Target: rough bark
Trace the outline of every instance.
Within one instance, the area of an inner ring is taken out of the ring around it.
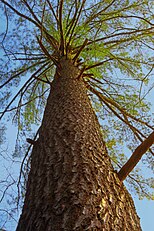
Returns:
[[[61,68],[55,76],[54,80],[51,85],[51,90],[48,98],[43,120],[38,139],[33,148],[31,156],[31,169],[29,175],[23,210],[18,224],[17,231],[79,231],[86,230],[120,231],[132,230],[137,231],[141,230],[138,217],[131,197],[123,185],[121,185],[116,173],[113,169],[102,138],[98,121],[94,113],[84,84],[81,78],[78,78],[80,70],[69,61],[64,58],[60,62]]]

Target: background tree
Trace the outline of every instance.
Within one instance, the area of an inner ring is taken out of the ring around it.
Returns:
[[[63,77],[62,67],[68,68],[69,67],[77,78],[78,82],[83,83],[86,87],[94,109],[102,125],[101,130],[114,166],[117,170],[125,163],[126,158],[120,147],[123,145],[128,147],[132,152],[153,130],[153,121],[150,115],[150,105],[145,101],[145,97],[153,86],[152,80],[153,70],[153,34],[154,28],[152,6],[152,1],[84,1],[36,1],[16,1],[10,2],[1,0],[2,5],[7,19],[7,28],[5,32],[2,36],[2,47],[6,56],[4,60],[1,77],[2,82],[0,88],[4,89],[2,101],[5,110],[1,113],[1,119],[7,112],[11,112],[11,117],[18,126],[18,134],[15,152],[16,155],[21,152],[21,136],[32,137],[30,134],[34,128],[34,124],[39,127],[47,98],[54,79]],[[145,179],[135,171],[129,176],[128,180],[134,187],[140,197],[147,197],[152,198],[152,194],[146,192],[147,186],[153,187],[153,183],[151,178]],[[25,190],[24,186],[21,182],[22,172],[29,172],[31,156],[29,153],[31,146],[36,146],[35,142],[40,134],[44,134],[41,129],[34,136],[34,138],[28,140],[31,144],[21,166],[21,172],[18,184],[19,189]],[[153,171],[151,148],[144,161]],[[63,57],[65,57],[72,62],[65,64]],[[110,162],[106,163],[112,174],[116,174],[110,168]],[[93,116],[93,112],[91,111],[93,124],[97,123]],[[9,31],[9,22],[14,22],[12,27]],[[53,101],[54,103],[58,102],[59,109],[62,101]],[[102,205],[105,208],[106,201],[102,201]],[[79,96],[72,87],[74,95]],[[28,176],[24,174],[25,183]],[[20,89],[15,93],[17,85]],[[98,229],[100,229],[99,225],[94,222]],[[71,73],[66,74],[72,78]],[[63,86],[68,85],[62,81]],[[52,115],[56,113],[53,108]],[[58,119],[63,121],[62,116]],[[34,147],[33,153],[37,152]],[[62,86],[58,85],[61,90]],[[81,86],[80,90],[84,91]],[[89,226],[88,220],[86,225]],[[67,92],[68,88],[64,88]]]

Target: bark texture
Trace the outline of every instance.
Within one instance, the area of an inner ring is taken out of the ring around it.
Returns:
[[[60,62],[61,66],[52,83],[38,140],[34,145],[31,156],[31,168],[28,179],[27,188],[23,210],[18,224],[17,231],[81,231],[85,230],[120,231],[141,231],[140,223],[131,197],[123,185],[121,185],[116,173],[114,172],[103,141],[98,121],[94,113],[84,84],[81,78],[78,78],[79,74],[79,69],[63,57]]]

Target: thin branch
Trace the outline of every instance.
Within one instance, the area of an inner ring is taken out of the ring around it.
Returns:
[[[44,57],[40,57],[26,58],[14,58],[11,60],[20,60],[24,61],[24,60],[28,61],[33,60],[37,60],[46,59],[45,55]]]
[[[7,211],[9,210],[4,209],[0,209],[0,212],[4,212],[8,215],[17,223],[18,222],[13,216],[11,213],[13,211],[9,212]],[[1,228],[1,230],[2,230],[2,229]],[[5,230],[4,229],[4,231],[5,231]]]
[[[31,8],[30,9],[31,14],[32,14],[35,19],[34,21],[33,19],[29,17],[24,14],[23,14],[17,10],[4,0],[1,0],[2,2],[3,3],[16,13],[18,15],[21,17],[22,17],[31,22],[41,30],[43,30],[44,34],[45,32],[45,37],[46,39],[52,46],[55,50],[57,49],[57,45],[58,43],[56,39],[48,33],[46,29],[41,23],[37,17],[35,15]],[[26,3],[27,5],[27,2]]]
[[[95,95],[97,92],[97,96],[102,99],[104,100],[115,107],[116,108],[124,115],[134,120],[135,121],[145,125],[151,129],[153,130],[153,127],[147,123],[132,115],[123,108],[124,107],[119,106],[119,104],[114,100],[107,97],[103,95],[99,92],[97,90],[93,89],[94,92],[95,90]],[[96,87],[98,87],[97,85]]]
[[[5,4],[4,7],[6,19],[6,28],[5,33],[1,42],[2,45],[7,35],[9,24],[7,10]]]
[[[74,63],[76,61],[82,51],[86,45],[88,41],[87,37],[77,52],[74,58],[73,59]]]
[[[1,85],[0,88],[1,89],[2,88],[7,84],[13,79],[19,76],[30,69],[36,66],[37,65],[39,65],[44,63],[48,60],[43,60],[45,61],[38,62],[28,67],[23,70],[12,76],[5,82],[3,82],[5,83]]]
[[[114,0],[110,3],[108,4],[110,5],[108,5],[103,9],[90,17],[86,22],[86,24],[87,24],[97,17],[98,16],[103,12],[107,10],[115,1],[116,0]]]
[[[32,146],[32,143],[28,148],[28,149],[23,159],[21,164],[20,169],[19,177],[17,185],[18,191],[17,208],[18,207],[20,198],[20,187],[19,186],[21,182],[21,179],[23,170],[23,166],[26,159]],[[39,135],[40,128],[40,126],[36,133],[33,139],[35,141],[37,137],[38,133]]]
[[[32,16],[39,25],[41,25],[41,22],[37,17],[33,11],[30,6],[27,2],[28,1],[24,0],[23,1],[28,9]]]
[[[122,62],[122,58],[120,58],[114,55],[110,52],[110,55],[115,59],[113,60],[118,60],[116,61],[120,63],[118,64],[122,64],[120,65],[124,66],[124,69],[125,67],[128,71],[129,72],[132,74],[133,77],[135,75],[133,71],[132,72],[131,68],[129,68],[129,66],[125,63],[127,62]]]
[[[10,106],[15,100],[18,96],[23,90],[27,85],[27,84],[31,83],[36,79],[33,79],[35,75],[39,72],[40,72],[41,69],[45,67],[45,66],[49,64],[49,62],[48,62],[43,65],[34,73],[32,75],[20,89],[10,102],[6,107],[4,111],[1,113],[0,120],[1,120],[7,110]]]
[[[122,36],[121,37],[126,35],[126,36],[134,34],[136,34],[135,36],[140,36],[145,34],[143,33],[141,33],[140,32],[145,32],[145,33],[149,31],[153,30],[153,27],[150,27],[150,28],[138,30],[133,31],[123,32],[115,34],[110,35],[108,36],[102,37],[92,41],[89,41],[87,44],[87,46],[92,44],[98,42],[108,39],[113,38],[118,36]],[[108,44],[112,42],[112,43],[118,41],[120,42],[120,40],[111,40],[113,41],[109,41],[104,44]],[[131,40],[129,39],[131,38],[126,38],[121,40],[126,40],[127,42],[127,39]],[[139,33],[140,33],[139,35],[138,33]],[[133,36],[132,38],[134,38]]]
[[[6,112],[9,112],[20,108],[30,103],[38,98],[42,97],[49,89],[47,89],[47,90],[40,95],[39,95],[28,101],[24,103],[19,105],[19,104],[18,102],[18,106],[12,108],[7,110]],[[41,79],[40,78],[40,80],[41,80]]]
[[[152,132],[147,139],[144,140],[135,150],[130,158],[126,163],[120,170],[118,173],[118,176],[121,182],[124,181],[129,174],[134,168],[137,164],[143,155],[151,146],[154,142],[154,132]]]
[[[75,12],[73,17],[71,21],[68,26],[68,30],[66,34],[66,37],[68,37],[70,33],[70,31],[71,31],[73,26],[75,22],[76,16],[77,18],[78,9],[79,9],[77,5],[77,1],[75,1]],[[69,12],[70,15],[71,13],[71,11],[73,7],[73,4]],[[69,19],[69,14],[68,17]]]
[[[82,3],[77,16],[76,19],[75,19],[73,24],[72,27],[70,34],[69,39],[67,46],[67,48],[68,48],[72,39],[76,25],[77,25],[79,19],[82,12],[82,10],[86,1],[87,0],[82,0]]]
[[[15,100],[19,95],[21,92],[22,94],[22,91],[26,88],[27,90],[27,86],[28,87],[33,83],[35,79],[34,80],[32,75],[26,82],[23,86],[21,89],[20,87],[20,89],[10,102],[6,107],[4,111],[0,113],[1,114],[0,119],[1,120],[4,115],[8,110],[8,109]]]
[[[21,93],[21,95],[20,99],[18,103],[18,106],[16,107],[17,111],[14,117],[18,114],[19,115],[18,118],[20,115],[21,104],[23,96],[28,89],[31,84],[31,83],[27,85]],[[41,72],[40,72],[38,76],[34,76],[36,75],[32,76],[34,77],[34,79],[41,81],[45,83],[51,84],[48,79],[47,81],[46,81],[40,78],[39,77],[44,74],[49,70],[51,66],[53,66],[53,63],[52,65],[51,65],[50,65]],[[30,93],[29,98],[31,97],[37,88],[38,86],[38,82],[35,82],[34,85],[31,90],[31,95]],[[33,99],[35,99],[40,97],[41,96],[36,96],[38,97],[34,98],[28,102],[35,100]],[[10,111],[14,110],[12,108],[11,110],[7,110],[7,112]]]
[[[143,181],[138,180],[130,174],[129,175],[128,177],[132,180],[133,180],[133,184],[135,184],[136,183],[139,187],[141,191],[146,197],[146,198],[150,198],[152,201],[152,198],[143,188],[142,184],[149,186],[148,183],[147,183]]]
[[[38,42],[40,46],[40,47],[46,56],[53,61],[54,64],[58,67],[59,67],[59,63],[57,61],[54,56],[50,55],[46,48],[43,44],[41,40],[36,36]]]
[[[128,10],[129,10],[133,7],[134,10],[134,4],[129,4],[131,5],[128,5],[123,8],[117,9],[118,8],[114,9],[116,10],[110,11],[105,12],[106,9],[105,8],[94,15],[96,15],[96,17],[100,15],[104,15],[102,16],[109,15],[120,14],[120,13],[125,11]],[[140,4],[136,4],[135,7],[139,7],[143,4],[141,2]],[[113,0],[112,5],[114,2]],[[95,18],[94,16],[93,20]],[[108,9],[108,6],[107,7]]]
[[[73,1],[72,2],[72,3],[67,14],[66,23],[66,28],[68,28],[69,30],[71,23],[72,25],[72,20],[73,18],[71,20],[70,18],[72,10],[76,9],[75,10],[76,13],[77,8],[78,10],[77,4],[78,6],[78,2],[79,1],[75,0]],[[66,34],[67,36],[67,31]],[[73,14],[75,15],[75,13]],[[70,23],[69,21],[70,20]]]
[[[12,122],[17,116],[18,124],[20,124],[20,117],[21,113],[20,112],[21,108],[20,105],[22,101],[23,95],[24,97],[25,91],[26,93],[29,87],[30,86],[31,86],[34,81],[34,86],[32,87],[32,91],[33,93],[33,89],[36,88],[37,84],[38,86],[38,82],[36,82],[33,80],[30,82],[29,82],[20,94],[22,95],[20,96],[17,108],[15,115],[13,117]],[[18,128],[17,138],[18,140],[19,130],[19,125]]]
[[[59,21],[57,16],[56,15],[52,6],[49,0],[47,0],[47,2],[56,20],[58,25],[59,25]]]
[[[152,50],[154,50],[154,47],[152,47],[148,44],[144,43],[146,42],[140,41],[142,44]]]
[[[53,49],[57,51],[59,47],[59,44],[57,40],[47,32],[47,31],[43,26],[43,31],[45,34],[45,38],[49,44],[53,47]]]
[[[139,100],[141,100],[141,93],[143,85],[144,80],[148,77],[153,70],[154,68],[154,64],[149,71],[142,80],[139,92]]]
[[[118,15],[108,18],[106,18],[102,20],[94,21],[98,23],[103,23],[105,21],[112,20],[110,19],[124,18],[134,18],[142,20],[149,24],[149,25],[154,26],[154,24],[149,21],[146,19],[142,17],[133,15]],[[136,30],[137,29],[133,29],[132,27],[132,30]],[[126,28],[129,30],[131,28]]]
[[[106,84],[110,86],[110,89],[111,87],[114,91],[116,95],[118,95],[118,91],[117,90],[113,85],[113,84],[119,86],[117,87],[121,87],[121,85],[116,83],[113,83],[108,80],[107,81],[104,77],[103,79],[104,83],[99,80],[91,75],[89,76],[90,80],[91,78],[90,83],[91,81],[92,80],[98,83],[102,85]],[[104,92],[106,90],[104,89],[103,89]],[[100,88],[101,90],[102,91],[102,88]]]
[[[8,189],[14,184],[16,183],[14,181],[12,182],[6,186],[5,190],[4,190],[2,195],[0,199],[0,203],[1,203]]]
[[[109,103],[108,100],[104,100],[108,98],[106,97],[101,94],[96,90],[92,88],[91,87],[91,92],[92,92],[96,95],[97,95],[98,98],[109,108],[111,112],[113,112],[114,115],[118,118],[125,124],[130,127],[130,128],[133,132],[136,137],[141,141],[142,141],[142,139],[139,135],[139,134],[145,138],[145,136],[137,129],[133,126],[131,125],[126,116],[124,113],[124,111],[122,114],[124,118],[123,118],[119,115],[120,114],[115,111],[117,110],[114,110],[112,106],[114,105]],[[110,102],[110,99],[109,100]]]
[[[45,83],[51,84],[51,83],[48,78],[47,79],[46,72],[55,64],[52,64],[50,65],[44,70],[39,74],[39,76],[34,76],[34,78]],[[46,81],[38,77],[41,76],[42,75],[45,74]]]
[[[59,7],[59,23],[60,37],[60,50],[62,53],[63,56],[64,54],[64,38],[63,27],[62,22],[63,18],[62,20],[62,15],[63,11],[62,13],[63,9],[63,0],[60,0]]]
[[[44,80],[39,78],[39,77],[34,76],[35,79],[40,81],[44,83],[50,84],[50,82]]]
[[[126,61],[127,62],[140,64],[144,64],[149,66],[154,65],[154,64],[149,62],[150,61],[144,62],[146,61],[139,61],[134,59],[121,57],[121,56],[114,56],[114,55],[110,53],[113,57],[115,57],[115,59],[120,60]]]
[[[136,128],[128,121],[127,116],[131,118],[131,115],[126,112],[125,110],[121,109],[121,107],[114,101],[102,95],[102,94],[92,87],[86,82],[86,85],[89,90],[93,93],[108,107],[116,116],[118,118],[127,125],[128,125],[134,134],[141,142],[143,141],[141,137],[140,136],[140,135],[145,138],[146,138],[146,136]],[[133,119],[145,125],[153,130],[154,128],[145,122],[136,118],[133,117]],[[122,114],[124,118],[124,119],[111,107],[114,106],[116,107],[116,109],[120,110],[120,111]],[[150,151],[152,154],[154,153],[150,150]]]
[[[15,52],[12,54],[17,55],[31,56],[37,56],[35,57],[40,56],[37,58],[45,57],[44,54],[40,53],[36,54],[37,53],[28,53],[24,52],[26,53],[22,52]],[[8,56],[9,55],[12,55],[11,51],[10,54],[8,52]]]
[[[113,0],[112,2],[111,0],[111,3],[105,7],[102,11],[102,12],[107,10],[112,4],[113,6],[113,3],[117,0]],[[99,12],[99,14],[100,14],[100,13]]]
[[[59,18],[59,14],[58,16],[59,13],[59,9],[58,11],[59,7],[59,1],[61,0],[57,0],[56,13],[57,18]]]
[[[41,26],[43,25],[44,17],[46,4],[46,0],[43,7],[43,10],[41,20]],[[41,32],[40,40],[42,40],[43,32],[43,27],[41,27]]]
[[[113,60],[113,58],[109,58],[109,59],[103,61],[95,64],[87,67],[85,70],[88,70],[102,65],[107,62],[111,60]]]
[[[1,0],[2,4],[3,3],[16,13],[18,15],[33,23],[35,25],[40,28],[40,25],[35,21],[27,16],[23,14],[17,10],[12,6],[4,0]]]

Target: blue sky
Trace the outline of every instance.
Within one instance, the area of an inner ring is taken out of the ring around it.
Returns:
[[[146,199],[142,200],[138,200],[136,197],[134,200],[137,212],[141,220],[140,219],[141,223],[141,226],[143,230],[144,231],[153,231],[154,229],[153,218],[154,220],[154,201],[149,201]]]
[[[154,217],[154,201],[145,199],[143,200],[138,200],[137,196],[136,196],[133,198],[135,203],[136,209],[138,214],[141,219],[141,225],[143,229],[143,231],[153,231],[154,229],[153,221]],[[153,90],[149,93],[148,98],[152,105],[151,106],[151,112],[154,113],[154,89],[151,89]]]

